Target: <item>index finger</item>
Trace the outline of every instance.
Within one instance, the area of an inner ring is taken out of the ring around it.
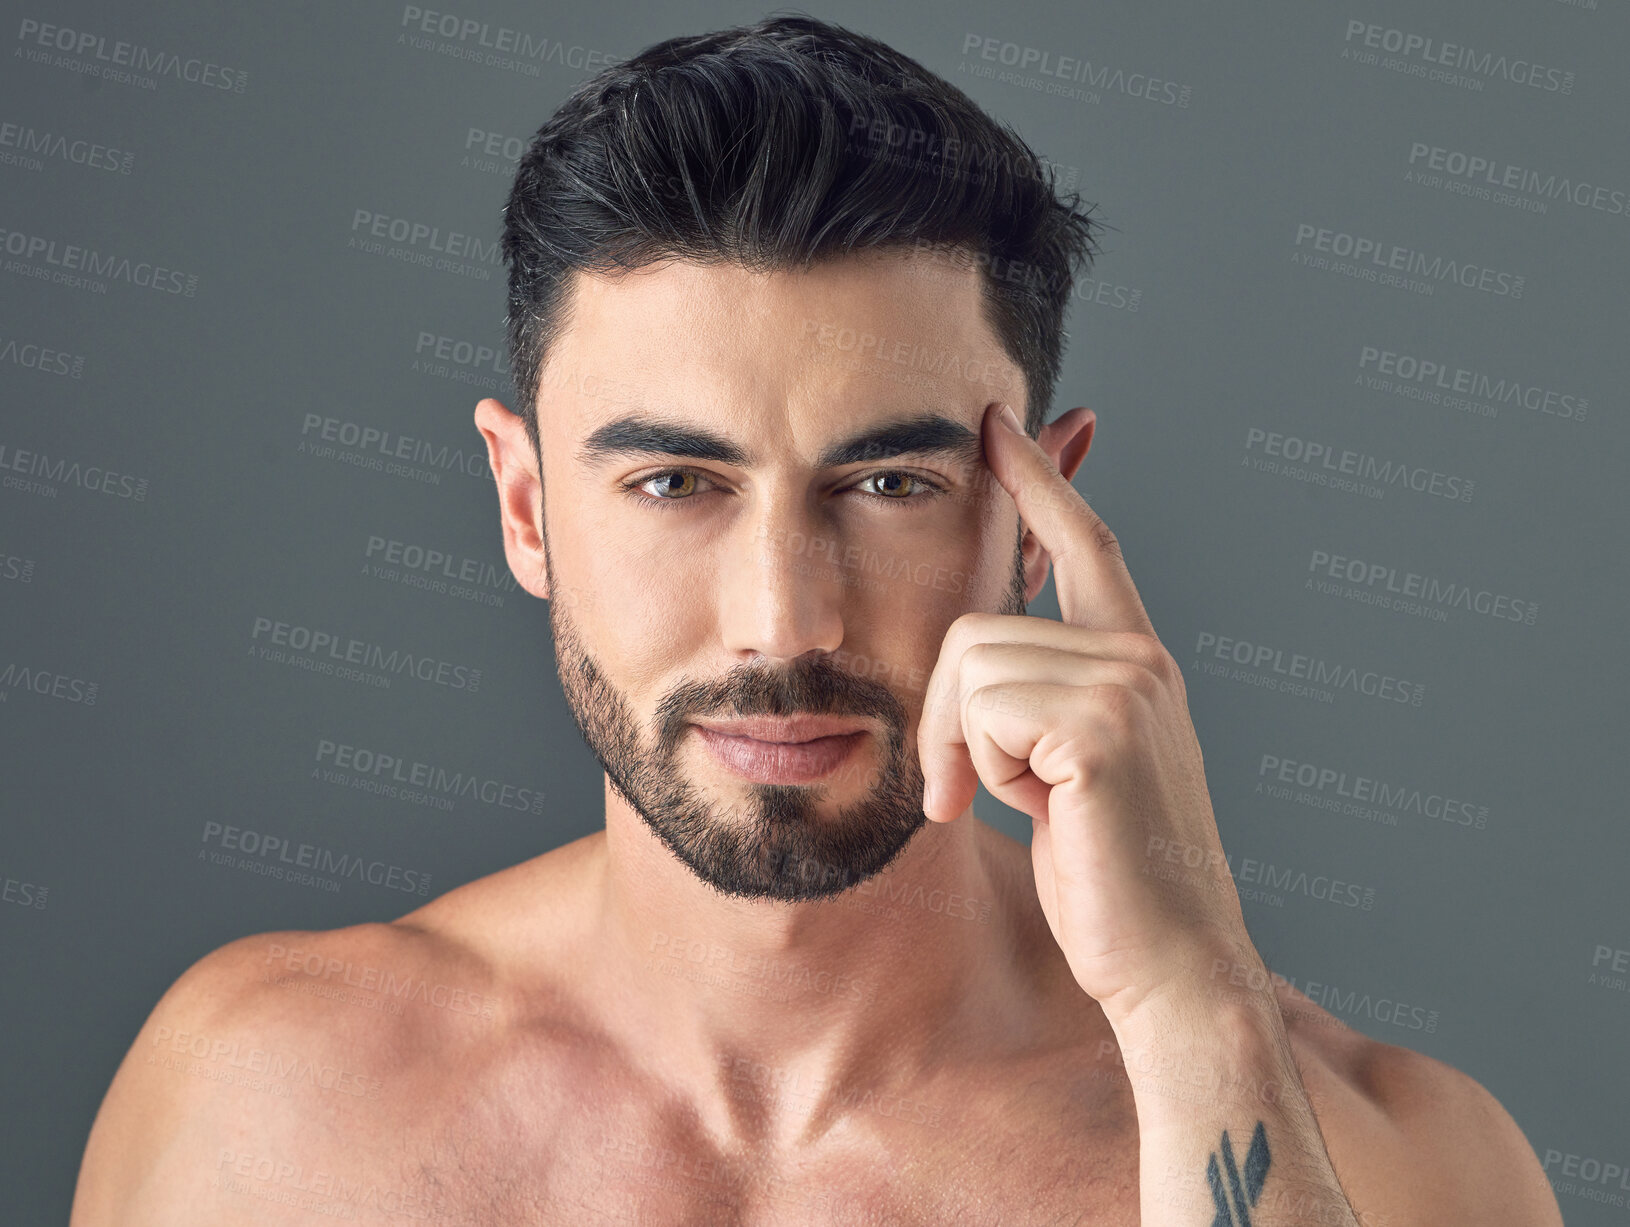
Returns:
[[[1062,622],[1107,631],[1134,631],[1154,635],[1154,629],[1135,586],[1114,533],[1061,472],[1044,449],[1024,431],[1010,407],[998,402],[986,407],[983,437],[986,461],[998,481],[1014,500],[1022,521],[1036,536],[1052,560]],[[1003,411],[1014,424],[1009,429]]]

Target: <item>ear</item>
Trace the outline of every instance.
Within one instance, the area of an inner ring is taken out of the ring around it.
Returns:
[[[1042,428],[1037,440],[1067,480],[1072,479],[1089,450],[1095,427],[1095,413],[1087,407],[1075,407]]]
[[[549,599],[544,539],[542,533],[541,483],[523,420],[494,398],[484,398],[475,407],[474,422],[485,440],[498,494],[503,542],[507,562],[521,587],[539,599]]]
[[[1066,479],[1071,480],[1086,457],[1094,435],[1096,416],[1090,408],[1074,407],[1042,427],[1036,440]],[[1045,584],[1050,558],[1037,537],[1027,529],[1022,542],[1026,581],[1026,601],[1034,601]]]

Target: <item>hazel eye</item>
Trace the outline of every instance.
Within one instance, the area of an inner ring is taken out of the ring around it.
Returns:
[[[698,482],[697,474],[686,470],[674,470],[655,475],[638,483],[637,488],[643,490],[648,487],[654,487],[658,492],[655,497],[660,501],[671,501],[675,499],[687,497],[695,492]]]
[[[939,487],[923,478],[905,471],[884,471],[864,477],[858,486],[873,485],[873,489],[861,491],[886,501],[910,501],[927,497],[939,492]]]

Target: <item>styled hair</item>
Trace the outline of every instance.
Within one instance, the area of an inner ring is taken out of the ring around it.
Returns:
[[[914,249],[961,260],[980,269],[984,318],[1025,379],[1027,428],[1033,437],[1046,420],[1062,359],[1065,315],[1077,267],[1091,268],[1098,228],[1075,192],[1059,197],[1056,174],[1011,128],[987,115],[960,89],[878,40],[802,14],[766,18],[757,24],[662,41],[584,81],[532,137],[521,158],[504,211],[501,246],[508,269],[506,336],[522,417],[535,452],[539,447],[536,401],[547,352],[567,326],[573,274],[635,269],[670,258],[733,263],[759,272],[808,267],[815,260],[873,248]]]

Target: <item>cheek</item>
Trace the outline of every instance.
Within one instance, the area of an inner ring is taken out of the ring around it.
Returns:
[[[629,692],[642,693],[683,671],[709,641],[717,637],[716,580],[688,564],[679,565],[671,549],[660,555],[642,548],[598,547],[579,538],[574,544],[569,557],[554,565],[557,578],[570,584],[564,595],[571,603],[573,619],[581,636],[604,670]]]
[[[607,665],[631,688],[645,693],[687,672],[687,665],[695,660],[705,644],[717,638],[717,629],[712,619],[710,602],[695,600],[694,595],[678,588],[657,588],[617,594],[606,601],[607,613],[601,631]]]

